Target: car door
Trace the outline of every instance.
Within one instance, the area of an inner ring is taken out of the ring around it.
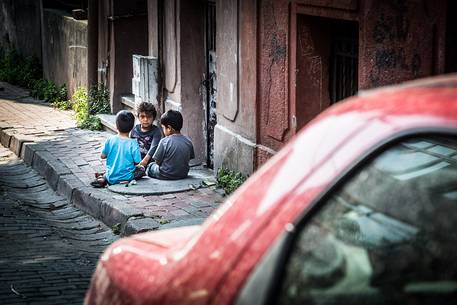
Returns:
[[[457,137],[452,134],[421,134],[397,140],[377,151],[357,165],[306,212],[280,237],[258,265],[245,284],[237,299],[236,304],[437,304],[454,304],[457,293],[457,233],[454,227],[457,222]]]

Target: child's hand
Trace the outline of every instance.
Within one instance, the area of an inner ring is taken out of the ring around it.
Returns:
[[[140,163],[135,166],[139,168],[145,169],[145,166],[141,163]]]
[[[146,155],[139,164],[143,165],[143,167],[146,167],[148,164],[151,158],[151,156],[150,155]]]

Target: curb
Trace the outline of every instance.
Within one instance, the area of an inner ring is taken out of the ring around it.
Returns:
[[[72,204],[93,217],[103,222],[106,226],[118,228],[121,235],[126,236],[159,228],[159,224],[154,220],[145,216],[141,210],[133,208],[121,201],[113,199],[108,190],[95,189],[84,185],[78,177],[74,175],[68,167],[46,150],[43,144],[34,141],[38,139],[31,136],[19,134],[12,126],[2,125],[0,128],[0,141],[3,146],[11,150],[29,166],[38,172],[48,183],[54,191],[65,198]]]

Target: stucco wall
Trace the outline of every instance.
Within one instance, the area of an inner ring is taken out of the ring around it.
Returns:
[[[217,124],[215,128],[214,143],[214,164],[215,170],[221,167],[227,167],[248,174],[253,172],[255,165],[254,159],[257,136],[256,121],[257,117],[256,108],[256,56],[257,44],[256,37],[257,33],[256,22],[257,14],[255,0],[243,1],[230,1],[220,0],[216,2],[217,29],[222,29],[217,31],[216,39],[217,69]]]
[[[31,0],[2,0],[0,3],[0,45],[4,46],[10,42],[23,56],[36,56],[41,62],[41,52],[40,7],[41,1]]]
[[[87,21],[82,21],[76,20],[62,12],[57,10],[45,9],[43,12],[43,70],[45,78],[51,80],[60,85],[66,84],[70,96],[78,86],[87,86]]]

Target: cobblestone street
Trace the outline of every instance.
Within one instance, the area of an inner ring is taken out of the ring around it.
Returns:
[[[81,304],[97,260],[103,249],[118,238],[111,230],[98,221],[71,206],[63,197],[57,195],[48,185],[43,178],[17,158],[11,151],[0,145],[0,288],[0,305],[21,304]]]

